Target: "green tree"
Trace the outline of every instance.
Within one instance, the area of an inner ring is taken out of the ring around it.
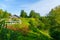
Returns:
[[[55,38],[53,39],[56,40],[60,40],[60,30],[59,32],[60,28],[60,6],[58,6],[56,7],[50,11],[48,17],[50,21],[50,27],[51,25],[50,29],[50,33],[51,37]]]
[[[32,10],[31,11],[29,15],[29,17],[34,18],[40,18],[40,14],[35,12],[36,11]]]
[[[56,21],[59,25],[60,23],[60,6],[58,6],[56,7],[50,11],[48,15],[52,21]]]
[[[23,10],[21,10],[21,12],[20,17],[25,18],[27,17],[27,13]]]
[[[12,15],[6,11],[4,11],[3,16],[3,18],[10,18],[8,17]]]
[[[4,17],[3,16],[3,11],[4,10],[0,9],[0,18]]]
[[[40,18],[40,22],[41,20],[40,24],[42,24],[43,22],[44,27],[40,25],[43,29],[48,30],[49,30],[50,26],[50,21],[47,16],[43,16],[41,17]]]
[[[49,33],[51,37],[53,37],[54,40],[60,40],[60,24],[59,26],[51,27],[50,32],[51,33]]]
[[[0,11],[0,18],[10,18],[8,17],[12,15],[6,11],[3,11],[1,8]]]

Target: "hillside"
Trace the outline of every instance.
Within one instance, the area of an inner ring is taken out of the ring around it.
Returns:
[[[59,17],[60,13],[60,6],[58,6],[58,7],[51,10],[47,16],[40,16],[40,14],[35,12],[36,11],[32,10],[31,11],[28,17],[27,13],[23,10],[21,11],[20,16],[14,15],[12,15],[6,11],[3,11],[1,8],[0,13],[0,40],[60,40],[60,17],[59,19],[60,15]]]

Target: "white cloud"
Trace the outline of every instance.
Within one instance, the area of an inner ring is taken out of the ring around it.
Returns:
[[[37,12],[39,12],[42,16],[47,14],[51,9],[59,5],[60,5],[60,0],[43,0],[41,1],[40,1],[34,4],[31,4],[28,8],[28,10],[32,10],[32,9],[36,11]]]

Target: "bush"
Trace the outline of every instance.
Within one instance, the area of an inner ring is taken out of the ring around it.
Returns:
[[[58,27],[53,27],[50,29],[50,33],[51,37],[55,40],[60,40],[60,26],[56,26]]]

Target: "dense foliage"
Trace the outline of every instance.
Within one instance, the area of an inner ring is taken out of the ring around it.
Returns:
[[[28,17],[27,14],[24,10],[22,10],[19,17],[15,15],[14,17],[14,16],[9,13],[7,11],[3,11],[2,9],[0,9],[0,40],[60,40],[60,18],[59,17],[60,17],[60,6],[57,7],[51,10],[47,16],[40,16],[39,13],[37,13],[34,10],[31,10],[31,11]],[[13,23],[10,23],[10,22],[13,22]],[[11,21],[9,22],[9,21]],[[19,23],[19,22],[21,22]],[[15,22],[15,23],[14,23]]]

